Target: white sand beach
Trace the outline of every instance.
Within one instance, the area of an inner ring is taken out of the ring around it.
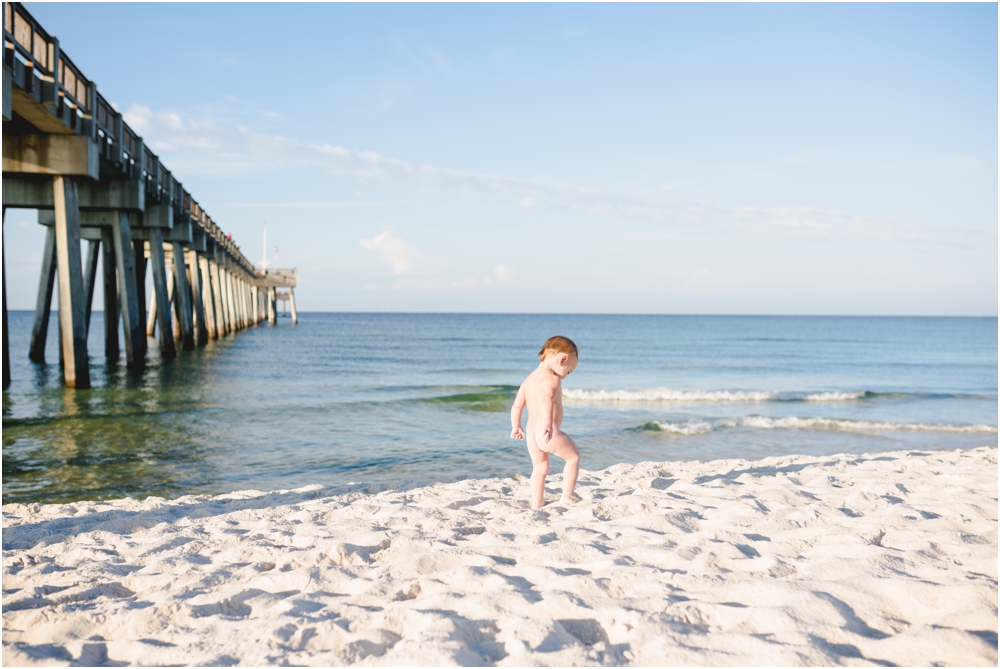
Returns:
[[[997,448],[985,447],[969,451],[914,452],[621,465],[581,475],[581,504],[528,510],[526,478],[488,479],[392,488],[362,485],[179,498],[3,506],[3,664],[292,665],[672,665],[997,665]],[[557,500],[560,484],[556,476],[548,491]]]

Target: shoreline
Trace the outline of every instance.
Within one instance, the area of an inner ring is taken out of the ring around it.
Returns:
[[[62,504],[3,505],[3,651],[5,664],[438,664],[563,665],[597,664],[925,664],[997,665],[997,447],[957,451],[900,451],[859,455],[769,457],[762,459],[621,464],[581,475],[577,490],[585,499],[572,507],[557,503],[561,476],[550,476],[546,496],[553,502],[537,511],[527,509],[527,477],[468,479],[434,484],[310,486],[296,490]]]

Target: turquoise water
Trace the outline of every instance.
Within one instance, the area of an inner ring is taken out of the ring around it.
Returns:
[[[430,481],[531,471],[524,443],[510,440],[508,411],[518,383],[533,369],[541,342],[554,333],[572,337],[581,349],[579,369],[566,380],[564,429],[578,441],[584,469],[598,469],[620,462],[761,457],[775,455],[972,447],[997,444],[997,319],[814,317],[366,314],[304,313],[295,328],[286,319],[252,328],[169,361],[158,358],[151,340],[148,370],[137,376],[127,371],[122,360],[107,365],[103,357],[102,314],[95,312],[91,326],[92,390],[63,389],[54,337],[50,336],[46,365],[27,361],[32,313],[12,312],[9,320],[13,384],[3,395],[3,502],[52,501],[290,488],[316,483]]]

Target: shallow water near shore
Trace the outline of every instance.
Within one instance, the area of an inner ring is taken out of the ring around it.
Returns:
[[[122,359],[107,365],[103,353],[101,312],[91,322],[91,391],[63,389],[54,336],[50,333],[46,365],[27,361],[32,313],[12,312],[9,320],[13,383],[3,400],[3,502],[47,502],[294,488],[319,483],[433,481],[530,471],[524,443],[510,440],[508,410],[519,382],[534,368],[539,344],[552,334],[567,334],[581,347],[580,367],[566,381],[564,429],[578,441],[585,469],[596,470],[620,462],[688,460],[989,446],[997,444],[997,318],[949,318],[375,314],[303,313],[297,327],[284,318],[274,327],[263,324],[166,361],[157,357],[152,339],[146,372],[133,376]]]

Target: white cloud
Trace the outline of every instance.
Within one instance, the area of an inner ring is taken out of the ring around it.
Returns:
[[[499,265],[494,268],[493,273],[499,283],[504,284],[514,283],[514,270],[508,266],[504,265]]]
[[[690,294],[698,297],[707,297],[714,296],[722,286],[722,277],[710,272],[706,268],[701,268],[690,273],[682,283],[682,292]]]
[[[230,125],[211,119],[185,119],[174,113],[158,112],[136,104],[124,113],[127,122],[183,181],[184,174],[265,172],[300,167],[324,169],[329,175],[396,182],[420,188],[469,194],[531,208],[570,210],[618,220],[627,219],[694,228],[737,230],[761,235],[822,240],[850,237],[884,240],[957,244],[995,243],[996,231],[921,224],[805,207],[728,206],[689,200],[675,194],[675,184],[643,191],[629,191],[573,187],[548,180],[519,178],[493,174],[472,173],[410,163],[376,153],[329,144],[304,143],[288,137],[258,132],[239,125]]]
[[[406,275],[412,273],[421,257],[418,251],[405,243],[401,238],[397,237],[386,231],[372,238],[359,240],[362,246],[367,250],[375,252],[380,260],[391,266],[395,275]]]

